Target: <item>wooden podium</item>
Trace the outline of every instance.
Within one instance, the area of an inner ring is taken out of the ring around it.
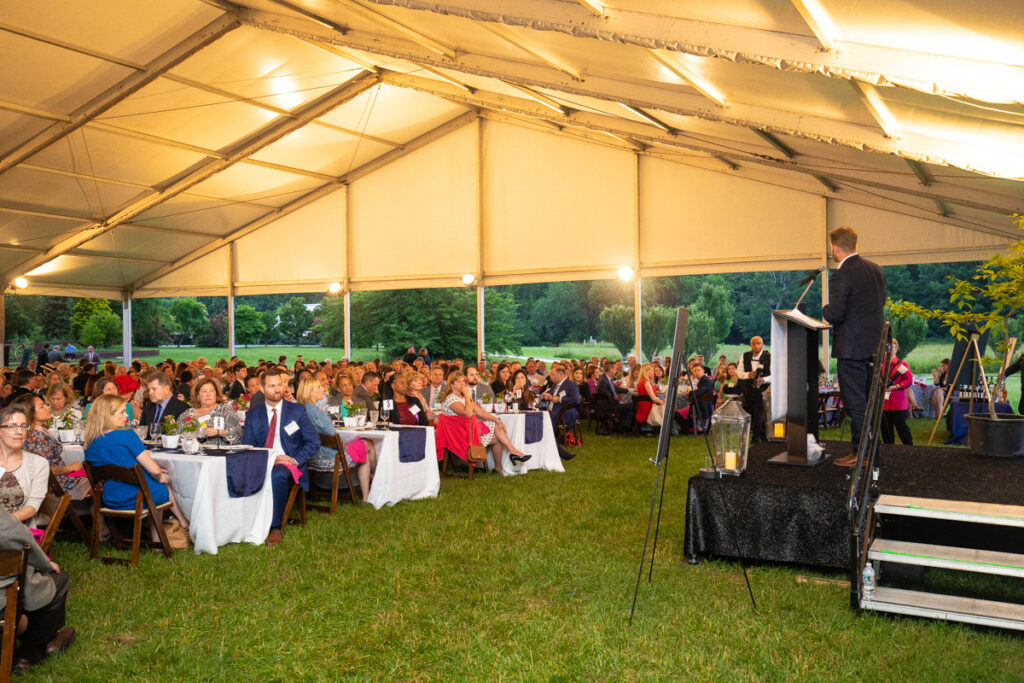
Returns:
[[[807,462],[807,434],[818,437],[818,381],[819,371],[818,352],[821,330],[830,328],[829,323],[811,318],[798,310],[773,310],[772,331],[772,419],[776,419],[776,407],[785,413],[786,435],[786,451],[769,459],[770,463],[800,466],[815,466],[826,460]]]

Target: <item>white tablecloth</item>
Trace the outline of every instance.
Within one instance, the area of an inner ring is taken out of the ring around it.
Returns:
[[[502,448],[502,460],[504,475],[509,476],[521,474],[534,469],[542,469],[564,473],[564,468],[558,453],[557,444],[550,416],[546,413],[540,413],[543,424],[543,435],[541,441],[531,444],[525,444],[525,435],[526,413],[505,413],[496,415],[503,423],[511,441],[519,450],[534,457],[524,463],[515,465],[511,462],[508,449]],[[497,446],[497,440],[491,443]],[[488,458],[492,458],[489,451]]]
[[[195,553],[217,554],[217,548],[228,543],[243,542],[261,545],[269,532],[273,511],[272,487],[269,482],[269,475],[273,462],[267,454],[267,478],[262,489],[254,495],[242,498],[233,498],[228,494],[225,457],[221,456],[189,455],[151,451],[153,459],[169,473],[175,498],[189,522],[189,530]],[[81,445],[64,445],[64,460],[69,463],[81,461],[85,455]]]
[[[434,431],[433,427],[425,427],[426,432],[425,447],[425,456],[421,461],[404,463],[399,460],[399,431],[370,430],[364,431],[343,429],[338,431],[345,444],[360,438],[372,441],[378,454],[377,466],[367,499],[376,509],[405,500],[413,500],[437,496],[440,485]]]

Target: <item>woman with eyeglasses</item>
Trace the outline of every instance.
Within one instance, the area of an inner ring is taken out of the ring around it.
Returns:
[[[22,407],[9,406],[0,410],[0,503],[17,519],[34,528],[36,514],[48,489],[49,475],[49,465],[45,459],[22,449],[31,424]]]
[[[20,408],[25,414],[30,426],[23,445],[23,450],[45,458],[50,465],[51,472],[55,475],[64,492],[71,494],[73,500],[82,500],[89,490],[88,481],[83,477],[67,476],[71,473],[81,469],[81,463],[65,464],[63,457],[63,446],[48,430],[47,425],[52,417],[51,407],[38,395],[27,394],[20,397],[12,406]]]

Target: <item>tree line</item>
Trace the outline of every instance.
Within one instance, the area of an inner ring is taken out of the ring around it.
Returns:
[[[643,308],[641,318],[644,356],[661,355],[671,343],[677,306],[690,308],[686,352],[713,355],[721,343],[742,344],[755,335],[768,336],[772,309],[791,307],[804,288],[798,284],[805,271],[758,272],[649,278],[642,281]],[[611,279],[488,287],[485,291],[485,336],[488,352],[515,355],[524,346],[546,346],[597,340],[608,341],[624,354],[633,348],[633,284]],[[445,357],[473,357],[476,346],[476,292],[470,288],[354,292],[351,297],[353,346],[393,355],[412,343]],[[343,346],[344,297],[319,294],[236,297],[235,330],[237,344],[315,344]],[[71,341],[103,347],[121,343],[120,301],[7,294],[6,299],[6,338],[29,341]],[[132,304],[133,344],[141,346],[187,343],[221,348],[227,345],[227,297],[190,297],[171,299],[135,299]],[[948,263],[885,267],[890,298],[910,300],[930,308],[948,306],[947,276],[972,277],[976,263]],[[925,338],[946,338],[948,334],[937,323],[911,317],[892,320],[905,354]],[[810,315],[820,313],[821,287],[815,283],[805,299]]]

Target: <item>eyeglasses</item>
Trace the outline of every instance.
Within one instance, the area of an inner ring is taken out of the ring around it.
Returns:
[[[28,431],[30,427],[29,425],[25,424],[10,423],[8,424],[0,425],[0,428],[15,430]]]

